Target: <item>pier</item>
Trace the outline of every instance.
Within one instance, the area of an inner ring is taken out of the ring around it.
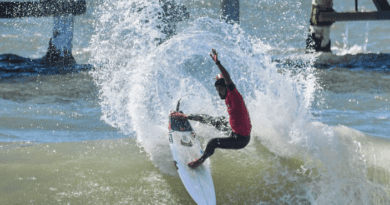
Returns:
[[[374,12],[358,12],[358,0],[355,0],[355,12],[336,12],[333,8],[333,0],[312,0],[312,9],[310,21],[309,32],[308,37],[306,41],[306,53],[323,52],[331,52],[330,28],[333,23],[340,21],[356,21],[379,20],[390,20],[390,6],[387,0],[372,0],[378,11]]]
[[[74,25],[74,20],[75,16],[83,14],[86,12],[86,4],[85,0],[79,0],[75,1],[71,0],[58,0],[54,1],[50,0],[42,0],[38,2],[0,2],[0,18],[13,18],[36,17],[54,17],[53,35],[49,42],[48,50],[45,56],[41,59],[43,64],[50,66],[69,66],[77,64],[72,55],[72,45]]]
[[[36,1],[0,2],[0,18],[6,19],[32,17],[36,18],[51,17],[54,19],[53,26],[53,34],[48,43],[48,49],[46,55],[41,58],[39,62],[47,66],[58,66],[63,67],[75,65],[76,62],[72,55],[72,46],[74,26],[74,20],[79,15],[85,14],[86,10],[86,0],[42,0]],[[367,12],[359,12],[358,0],[355,0],[355,12],[336,12],[333,7],[333,0],[312,0],[312,5],[309,30],[306,42],[306,53],[325,52],[331,53],[331,38],[330,40],[331,25],[337,22],[346,21],[390,20],[390,6],[388,0],[371,0],[377,9],[377,11]],[[167,36],[163,39],[159,39],[158,45],[176,34],[176,23],[189,19],[190,14],[185,6],[177,4],[174,0],[159,0],[163,12],[161,15],[162,21],[167,26],[160,26],[161,30]],[[240,4],[239,0],[220,0],[220,18],[224,21],[231,24],[240,24]],[[23,61],[9,53],[10,57],[10,61]]]

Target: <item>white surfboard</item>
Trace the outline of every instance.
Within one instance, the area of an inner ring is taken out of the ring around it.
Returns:
[[[172,119],[172,115],[185,115],[175,112],[171,112],[170,119],[170,123],[169,140],[174,162],[176,166],[179,175],[185,187],[195,202],[199,205],[215,205],[216,201],[214,185],[209,167],[208,161],[205,162],[197,168],[193,169],[187,166],[188,163],[201,157],[203,153],[199,142],[187,119]]]

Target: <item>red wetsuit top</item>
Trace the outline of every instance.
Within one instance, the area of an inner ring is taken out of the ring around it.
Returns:
[[[230,117],[230,124],[232,129],[234,133],[244,136],[249,136],[251,132],[251,128],[252,126],[250,121],[250,117],[244,101],[241,94],[239,92],[234,86],[234,90],[227,89],[227,95],[225,101],[226,106],[227,104],[227,110]],[[232,86],[227,86],[230,87]]]

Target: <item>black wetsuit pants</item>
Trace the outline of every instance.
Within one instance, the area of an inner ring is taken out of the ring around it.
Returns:
[[[202,115],[189,115],[188,118],[190,120],[198,121],[202,123],[211,125],[218,129],[219,130],[225,132],[230,132],[230,136],[226,138],[214,138],[209,141],[207,145],[204,153],[202,157],[200,157],[205,159],[213,155],[214,151],[217,148],[228,149],[240,149],[244,148],[248,144],[250,140],[250,136],[243,136],[233,132],[229,126],[229,122],[227,121],[225,117],[216,117],[216,118],[209,116],[205,114],[200,114]]]

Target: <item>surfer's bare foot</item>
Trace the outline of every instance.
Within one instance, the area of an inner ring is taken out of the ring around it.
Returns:
[[[201,159],[198,159],[192,162],[188,163],[188,166],[193,169],[194,169],[201,165],[206,160],[203,158],[199,158]]]

